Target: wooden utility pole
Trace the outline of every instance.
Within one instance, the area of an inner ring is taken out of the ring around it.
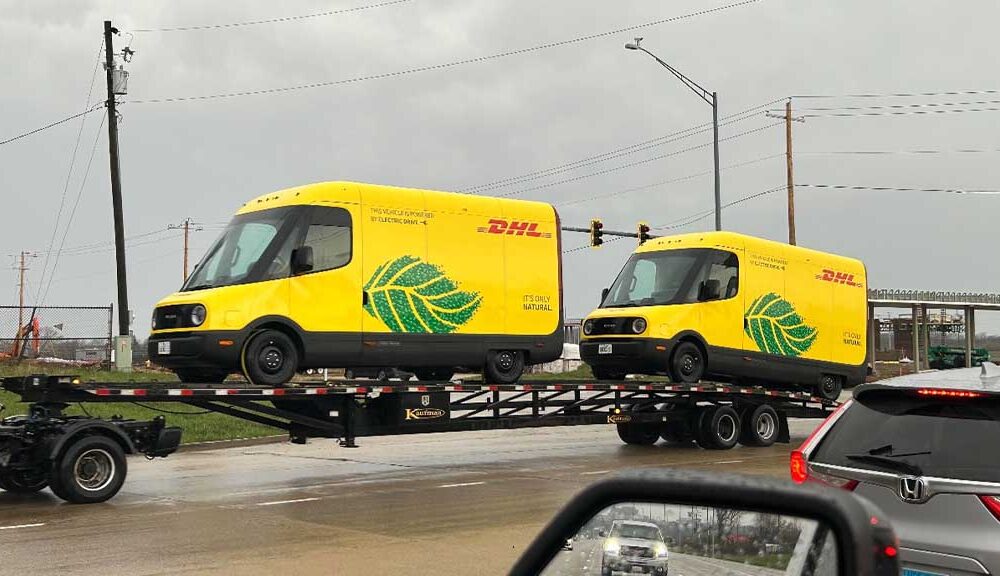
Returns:
[[[114,78],[115,69],[113,39],[113,35],[118,33],[117,29],[112,27],[111,21],[104,21],[105,63],[107,90],[107,112],[109,136],[109,152],[115,241],[119,336],[129,336],[130,311],[127,298],[127,287],[123,211],[120,174],[117,117]]]
[[[25,276],[28,269],[27,262],[27,258],[32,257],[36,257],[36,254],[21,250],[19,257],[19,262],[18,266],[19,276],[19,308],[18,306],[19,318],[16,333],[16,339],[13,352],[15,357],[20,357],[20,347],[24,331],[24,314],[25,300],[24,302],[26,284],[25,280]]]
[[[182,283],[187,281],[189,274],[189,236],[191,232],[201,231],[202,229],[198,223],[192,222],[192,218],[188,217],[181,224],[175,225],[169,225],[168,229],[183,230],[183,274]]]
[[[786,154],[787,176],[787,199],[788,221],[788,241],[790,245],[796,245],[794,197],[793,163],[792,148],[792,115],[791,98],[786,103],[785,111],[786,133]]]

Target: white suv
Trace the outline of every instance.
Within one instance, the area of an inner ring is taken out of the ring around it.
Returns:
[[[610,576],[616,572],[656,574],[658,576],[666,576],[668,572],[668,548],[658,526],[648,522],[620,520],[614,522],[603,543],[602,576]]]

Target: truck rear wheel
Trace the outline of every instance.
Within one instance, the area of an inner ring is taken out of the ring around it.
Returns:
[[[716,406],[704,409],[698,420],[699,425],[696,434],[696,440],[701,448],[722,450],[732,448],[737,443],[740,433],[740,419],[735,410],[729,406]]]
[[[499,351],[490,351],[487,356],[487,360],[484,370],[484,376],[487,383],[502,384],[512,384],[517,382],[521,377],[523,373],[525,365],[524,352],[517,350],[501,350]]]
[[[743,413],[742,422],[742,430],[739,441],[742,445],[765,447],[773,445],[777,439],[780,428],[778,415],[774,408],[766,404],[762,404],[748,409]]]
[[[672,381],[680,383],[696,383],[703,377],[706,364],[706,359],[700,347],[693,342],[685,341],[678,344],[671,358],[670,369],[670,374]]]
[[[26,494],[38,492],[48,486],[48,479],[45,473],[39,470],[11,470],[0,473],[0,489],[11,493]]]
[[[299,360],[298,349],[290,337],[284,333],[274,329],[264,329],[251,336],[244,348],[241,361],[244,374],[251,384],[265,386],[280,386],[290,381],[296,372]]]
[[[661,427],[660,435],[663,440],[670,444],[689,444],[694,438],[689,423],[682,420],[670,420]]]
[[[660,434],[655,424],[639,423],[625,423],[617,425],[617,431],[620,438],[624,443],[632,445],[653,445],[658,441]]]
[[[70,502],[83,504],[104,502],[117,494],[124,482],[127,472],[127,463],[123,449],[117,442],[103,435],[89,435],[81,437],[75,441],[64,451],[55,464],[50,474],[50,485],[57,496]]]

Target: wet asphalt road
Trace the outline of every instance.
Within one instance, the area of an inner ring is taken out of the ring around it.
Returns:
[[[739,447],[723,452],[669,446],[637,447],[622,445],[612,427],[593,426],[361,438],[361,448],[345,449],[328,440],[311,441],[308,446],[277,444],[176,454],[165,460],[129,459],[129,477],[121,493],[107,504],[80,506],[64,504],[47,490],[27,497],[0,492],[0,575],[57,574],[66,576],[88,574],[374,574],[503,574],[543,525],[568,498],[587,484],[617,469],[657,467],[693,468],[787,477],[788,454],[820,421],[792,421],[792,443],[763,449]]]

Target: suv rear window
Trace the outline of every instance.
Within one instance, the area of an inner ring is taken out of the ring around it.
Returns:
[[[1000,482],[1000,460],[995,449],[1000,442],[1000,398],[933,398],[917,396],[914,391],[888,391],[870,391],[855,400],[824,438],[810,459],[827,464],[897,473],[900,469],[878,463],[859,461],[846,456],[874,454],[917,466],[923,475],[966,480]]]

